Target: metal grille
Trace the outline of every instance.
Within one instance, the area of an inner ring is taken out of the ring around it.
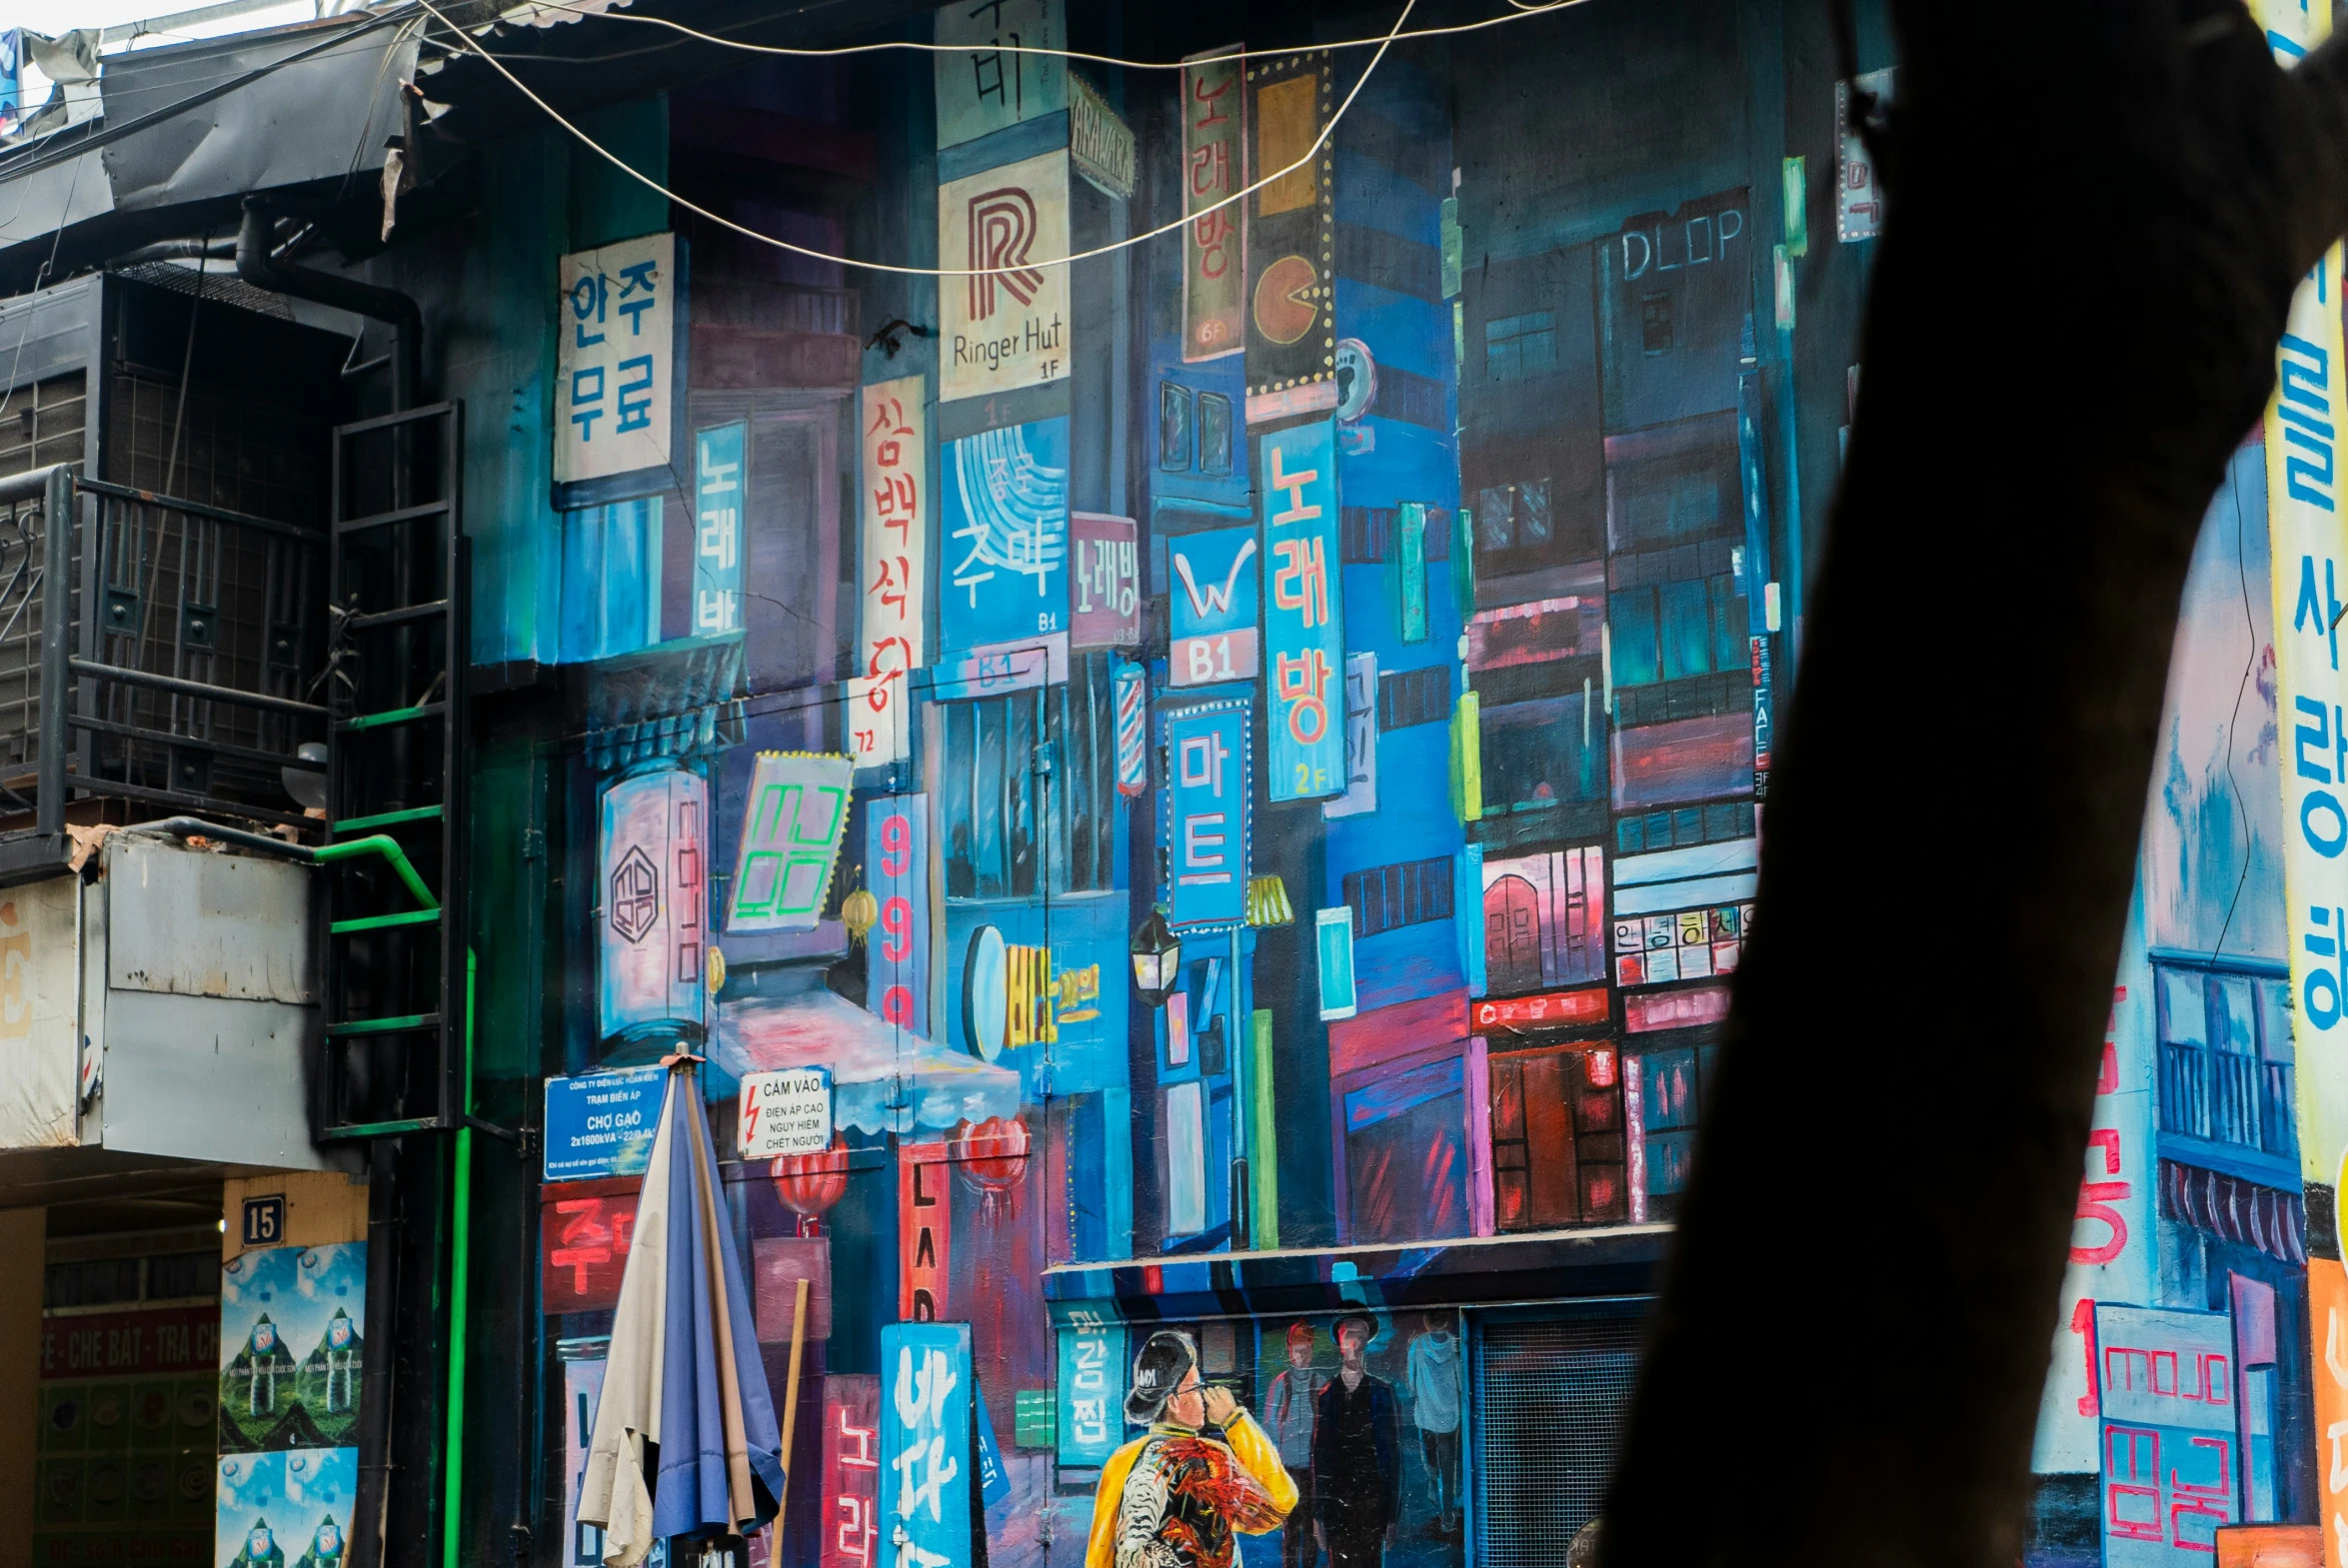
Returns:
[[[1484,1535],[1482,1561],[1489,1568],[1562,1568],[1571,1539],[1600,1509],[1636,1374],[1642,1327],[1637,1317],[1591,1317],[1485,1324],[1476,1369],[1476,1399]]]
[[[41,584],[46,526],[39,500],[0,509],[0,814],[23,808],[34,784],[32,769],[39,761]],[[85,377],[78,371],[14,389],[0,404],[0,478],[25,473],[54,463],[79,461],[83,457],[86,398]],[[78,538],[70,546],[78,560]]]

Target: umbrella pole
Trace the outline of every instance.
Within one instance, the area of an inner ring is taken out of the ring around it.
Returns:
[[[778,1513],[774,1527],[778,1532],[783,1528],[792,1464],[803,1347],[807,1322],[809,1280],[803,1277],[796,1281],[793,1329],[781,1434],[781,1455],[784,1471],[783,1495],[778,1497]],[[779,1562],[779,1553],[770,1551],[770,1565]]]

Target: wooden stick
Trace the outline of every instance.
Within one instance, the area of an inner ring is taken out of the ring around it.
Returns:
[[[783,1495],[778,1498],[778,1514],[774,1528],[780,1531],[784,1523],[783,1507],[787,1500],[791,1472],[803,1347],[807,1323],[809,1281],[803,1277],[796,1281],[794,1320],[781,1435],[781,1456],[784,1469]],[[770,1563],[779,1562],[779,1552],[770,1551]]]

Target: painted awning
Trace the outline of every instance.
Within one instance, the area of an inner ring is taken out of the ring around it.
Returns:
[[[827,1066],[834,1076],[834,1127],[873,1134],[950,1128],[962,1122],[1017,1116],[1021,1098],[1021,1076],[882,1019],[822,986],[820,971],[811,970],[808,988],[787,994],[761,994],[721,1003],[707,1080],[711,1096],[738,1093],[743,1074],[794,1067]]]

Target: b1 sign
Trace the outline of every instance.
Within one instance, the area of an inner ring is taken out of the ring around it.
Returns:
[[[821,1152],[829,1147],[833,1137],[831,1072],[820,1066],[747,1074],[742,1081],[739,1123],[740,1152],[744,1160]]]

